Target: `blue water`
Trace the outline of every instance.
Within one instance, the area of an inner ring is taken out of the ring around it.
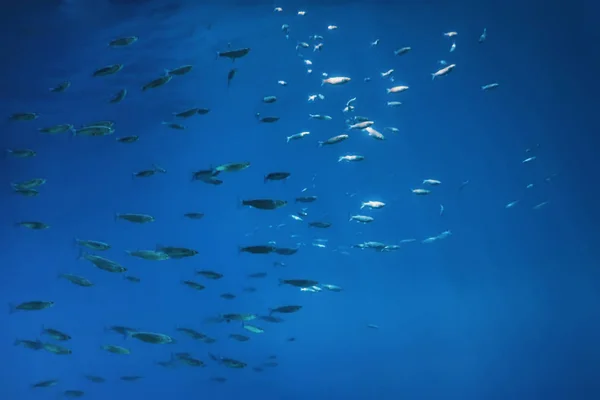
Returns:
[[[233,2],[180,3],[100,0],[3,4],[1,84],[2,148],[33,148],[38,156],[30,159],[2,158],[2,267],[0,302],[15,304],[32,300],[55,301],[52,309],[0,314],[2,357],[0,395],[2,399],[57,399],[67,390],[83,390],[87,399],[166,398],[367,399],[594,399],[599,395],[600,326],[597,233],[597,140],[587,113],[595,109],[593,50],[592,9],[510,1],[493,7],[479,2],[286,2],[278,14],[270,2]],[[230,312],[265,314],[269,308],[290,304],[304,307],[280,324],[252,321],[266,330],[262,335],[246,332],[238,322],[208,324],[205,319]],[[79,259],[75,238],[106,241],[114,247],[103,255],[122,264],[142,282],[135,284]],[[380,142],[357,130],[343,143],[319,149],[317,142],[347,131],[343,106],[355,96],[356,115],[369,116],[387,139]],[[98,120],[115,120],[116,134],[102,138],[39,134],[38,128],[67,123],[77,127]],[[17,338],[52,342],[41,327],[60,329],[73,337],[65,343],[74,353],[62,356],[12,345]],[[157,244],[195,248],[200,254],[190,259],[154,262],[132,258],[124,250],[153,249]],[[191,172],[238,160],[252,162],[246,171],[219,175],[225,181],[219,187],[191,181]],[[115,324],[174,336],[176,345],[152,345],[104,331]],[[303,191],[320,198],[307,206],[307,221],[325,220],[334,224],[328,229],[315,229],[289,217],[302,208],[293,202]],[[341,286],[344,291],[311,293],[277,283],[279,279],[303,278]],[[238,247],[269,243],[301,249],[293,256],[239,254]],[[192,63],[193,70],[162,87],[142,93],[141,86],[169,69]],[[263,197],[288,200],[290,204],[273,212],[239,207],[240,199]],[[13,194],[9,183],[40,177],[48,180],[34,199]],[[155,364],[185,350],[205,362],[207,366],[164,368]],[[315,33],[324,36],[322,52],[301,51],[313,63],[311,75],[294,47]],[[188,129],[175,131],[160,123],[191,107],[211,108],[210,114],[179,121]],[[362,212],[376,218],[369,226],[347,221],[367,200],[385,201],[384,209]],[[368,240],[396,244],[415,238],[393,253],[350,247]],[[113,219],[116,213],[151,213],[157,221],[143,226]],[[188,326],[218,339],[214,344],[199,343],[174,330]],[[214,55],[230,48],[251,47],[251,54],[233,63]],[[415,196],[411,191],[429,177],[443,182],[428,196]],[[83,275],[96,285],[87,289],[56,278],[59,273]],[[208,353],[247,362],[245,369],[230,369],[210,359]],[[114,76],[91,78],[94,69],[120,62],[125,68]],[[353,78],[347,85],[321,87],[322,73]],[[132,172],[150,168],[155,163],[168,171],[146,179],[132,179]],[[13,226],[24,219],[50,223],[48,231],[33,231]],[[110,39],[138,35],[140,41],[126,48],[108,48]],[[441,59],[458,65],[451,74],[431,81]],[[193,276],[197,269],[212,269],[226,276],[217,282]],[[276,171],[291,171],[288,181],[263,183],[263,175]],[[131,355],[111,355],[100,348],[108,343],[131,348]],[[361,163],[337,163],[338,157],[352,152],[366,156]],[[35,121],[7,121],[16,112],[39,112]],[[50,93],[48,89],[67,79],[73,84],[65,93]],[[274,124],[258,124],[255,113],[282,117]],[[208,286],[199,292],[180,284],[190,278]],[[129,94],[119,105],[107,101],[123,87]],[[32,383],[58,378],[55,387],[30,389]],[[116,143],[115,136],[140,135],[136,144]],[[387,95],[385,89],[395,85],[411,86],[406,93]],[[308,138],[286,144],[286,136],[310,130]],[[453,235],[427,244],[420,241],[448,230]],[[231,333],[247,334],[252,340],[239,343],[228,338]],[[451,53],[447,31],[457,31],[456,50]],[[332,115],[333,121],[309,120],[308,113]],[[274,355],[279,366],[254,371]],[[411,53],[398,58],[392,50],[411,45]],[[183,218],[185,212],[204,212],[200,221]],[[480,86],[496,81],[501,87],[484,93]],[[106,383],[90,383],[85,374],[105,377]],[[144,377],[135,383],[118,379],[125,374]],[[393,67],[395,83],[379,76]],[[234,66],[238,72],[227,89],[227,74]],[[262,104],[263,96],[278,96],[276,104]],[[315,238],[328,239],[325,249],[313,245]],[[308,95],[320,93],[326,97],[309,104]],[[399,108],[385,107],[390,99],[404,102]],[[246,278],[255,272],[268,272],[265,279]],[[238,295],[233,301],[218,296],[227,291]],[[485,27],[489,36],[483,44],[477,40]],[[290,39],[281,31],[282,24],[290,24]],[[393,125],[399,133],[382,130]]]

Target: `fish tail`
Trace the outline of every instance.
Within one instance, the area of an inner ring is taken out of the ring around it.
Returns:
[[[12,314],[16,312],[17,310],[13,303],[8,303],[9,313],[10,314]]]

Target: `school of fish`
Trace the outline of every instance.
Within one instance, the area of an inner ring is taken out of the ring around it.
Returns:
[[[166,332],[156,332],[151,329],[116,325],[96,328],[107,337],[98,350],[135,358],[126,344],[135,339],[149,345],[172,346],[171,358],[157,362],[157,367],[205,367],[214,370],[205,378],[223,384],[229,379],[219,373],[217,368],[243,369],[248,367],[257,372],[278,366],[277,355],[267,355],[261,360],[243,360],[218,345],[220,341],[231,340],[251,343],[253,335],[269,335],[269,324],[278,324],[298,313],[307,312],[301,304],[274,304],[270,309],[249,311],[236,301],[241,293],[222,292],[220,298],[232,301],[232,313],[207,316],[195,326],[180,326]],[[326,93],[331,90],[343,92],[359,82],[369,82],[376,79],[386,82],[385,92],[390,99],[382,107],[402,107],[402,101],[409,101],[413,89],[391,69],[373,72],[375,77],[333,76],[324,71],[317,73],[319,53],[328,51],[327,36],[340,33],[345,28],[329,25],[307,38],[293,38],[293,25],[273,23],[272,35],[284,35],[309,74],[314,77],[314,89],[324,93],[307,92],[305,101],[310,103],[327,101]],[[343,127],[327,137],[316,137],[308,131],[281,134],[278,139],[293,147],[298,141],[314,141],[314,153],[346,143],[352,152],[340,152],[331,159],[340,163],[364,163],[366,159],[355,142],[360,135],[383,143],[401,133],[393,126],[378,127],[377,116],[360,116],[360,98],[348,96],[348,102],[340,105],[338,115],[310,114],[305,118],[318,121],[344,120]],[[66,122],[59,125],[44,124],[44,114],[35,110],[21,110],[8,117],[14,124],[37,124],[36,129],[43,135],[73,135],[75,140],[113,140],[116,146],[134,146],[145,139],[143,133],[117,137],[119,121],[98,120],[79,126]],[[293,223],[325,234],[332,224],[329,219],[311,217],[311,205],[319,201],[319,193],[309,185],[292,198],[241,198],[238,209],[249,208],[259,213],[282,213],[282,224]],[[145,284],[136,274],[119,261],[112,243],[88,237],[75,239],[80,250],[79,261],[111,274],[121,275],[133,284]],[[299,242],[293,246],[280,246],[277,241],[248,244],[235,249],[243,257],[261,257],[269,254],[278,259],[265,262],[281,268],[306,246],[328,249],[327,238],[317,238],[307,243],[292,235]],[[41,338],[18,338],[14,344],[27,349],[67,356],[78,350],[69,348],[69,328],[44,326]],[[408,246],[437,242],[453,236],[449,229],[424,238],[407,238],[391,243],[367,240],[336,247],[333,251],[348,255],[355,251],[394,252]],[[323,282],[314,276],[305,276],[301,269],[276,269],[282,276],[278,278],[278,285],[308,293],[330,292],[343,297],[344,289],[333,282]],[[238,160],[219,165],[208,165],[191,173],[189,184],[218,186],[224,183],[228,174],[241,173],[254,166],[250,160]],[[173,259],[192,260],[204,256],[196,249],[171,244],[147,249],[122,249],[121,253],[150,262],[168,262]],[[118,91],[107,100],[111,104],[126,102],[129,91],[158,91],[173,80],[186,79],[198,66],[181,65],[157,75],[154,79]],[[389,207],[384,199],[358,199],[354,209],[346,210],[348,229],[365,224],[377,224]],[[235,86],[237,73],[244,69],[244,62],[253,56],[251,42],[238,46],[229,46],[218,51],[215,63],[231,63],[232,67],[224,80],[228,88]],[[182,290],[202,291],[208,286],[215,286],[229,275],[241,272],[192,268],[192,276],[181,282]],[[210,114],[211,108],[194,107],[175,111],[169,121],[156,120],[158,129],[186,130],[185,121]],[[50,307],[60,308],[61,304],[50,299],[16,299],[10,307],[10,313],[42,313]],[[46,178],[33,176],[30,180],[11,183],[15,195],[30,197],[42,196]],[[436,177],[424,176],[405,190],[408,196],[431,196],[443,183]],[[461,67],[451,61],[440,60],[435,68],[422,74],[433,86],[441,79],[453,79],[452,71]],[[83,268],[76,273],[60,273],[58,284],[69,283],[90,290],[108,290],[89,281]],[[114,214],[115,223],[152,224],[156,217],[135,211]],[[89,46],[105,46],[135,51],[136,44],[145,39],[134,35],[115,38],[108,43],[90,43]],[[264,178],[256,185],[277,185],[294,178],[293,171],[261,171]],[[102,79],[128,69],[126,64],[109,64],[90,71],[89,79]],[[226,324],[231,332],[228,338],[214,338],[203,332],[202,326],[208,324]],[[52,227],[46,220],[14,221],[18,228],[52,232]],[[147,179],[159,174],[168,174],[168,170],[159,164],[132,173],[134,179]],[[457,49],[458,31],[440,32],[440,41],[447,41],[449,60]],[[12,148],[6,151],[11,158],[30,159],[37,156],[36,149]],[[290,12],[278,6],[271,12],[295,18],[296,24],[303,24],[302,18],[309,13],[304,10]],[[410,43],[404,43],[392,51],[399,60],[415,56]],[[61,378],[49,376],[46,380],[30,383],[34,389],[60,386]],[[278,124],[280,117],[256,112],[256,124]],[[73,84],[66,80],[49,89],[58,96],[67,95]],[[209,211],[184,211],[180,214],[188,220],[201,221]],[[85,392],[78,388],[60,388],[63,396],[73,398],[83,397]],[[264,109],[280,101],[277,96],[258,93]],[[498,82],[482,82],[479,91],[488,92],[500,88]],[[522,164],[536,162],[535,149],[528,149]],[[467,39],[486,46],[487,30],[483,27],[481,36]],[[96,383],[106,382],[106,377],[88,374],[84,378]],[[136,374],[119,377],[130,382],[144,379]],[[381,45],[377,38],[361,45],[374,48]],[[285,87],[289,82],[274,79],[273,87]],[[519,198],[506,203],[506,209],[519,206]],[[264,279],[266,272],[256,272],[247,278]],[[457,190],[463,190],[470,182],[466,180],[455,185]],[[532,206],[536,210],[548,205],[546,200]],[[379,329],[379,325],[370,322],[365,328]],[[439,216],[446,210],[440,199]],[[255,288],[247,286],[241,292],[254,292]],[[290,332],[287,341],[294,342],[296,337]],[[345,65],[334,65],[335,70],[343,70]],[[98,210],[110,217],[111,210]],[[73,243],[64,243],[66,250]]]

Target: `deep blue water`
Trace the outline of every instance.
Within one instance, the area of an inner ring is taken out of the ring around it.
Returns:
[[[163,398],[364,399],[594,399],[599,395],[600,330],[597,213],[597,141],[590,112],[597,111],[597,59],[592,46],[598,35],[592,29],[594,6],[508,2],[493,6],[476,2],[286,2],[276,14],[272,2],[202,2],[118,1],[19,2],[3,5],[1,84],[2,148],[33,148],[36,158],[2,157],[2,273],[0,301],[14,305],[31,300],[55,301],[49,310],[0,314],[2,356],[1,399],[56,399],[66,390],[83,390],[87,399]],[[207,318],[231,312],[265,314],[269,308],[296,303],[304,308],[280,324],[252,321],[267,332],[247,333],[239,323],[206,323]],[[126,266],[142,282],[135,284],[79,259],[75,238],[107,241],[113,248],[101,254]],[[115,120],[115,134],[104,137],[40,134],[37,129],[57,124],[80,126],[98,120]],[[15,339],[53,341],[40,331],[48,326],[69,333],[71,356],[13,346]],[[348,131],[345,120],[352,115],[367,115],[387,138],[382,142],[354,130],[346,142],[320,149],[317,142]],[[145,261],[129,256],[124,250],[153,249],[159,244],[195,248],[200,254],[185,260]],[[224,183],[218,186],[191,181],[191,172],[238,160],[252,162],[248,170],[220,175]],[[176,345],[151,345],[105,331],[111,324],[173,335]],[[303,278],[341,286],[343,291],[310,293],[277,283],[281,279]],[[238,247],[269,243],[301,249],[293,256],[239,254]],[[140,87],[169,69],[192,63],[193,70],[159,88],[142,92]],[[263,197],[289,200],[285,207],[270,212],[239,207],[240,199]],[[185,350],[205,362],[207,366],[165,368],[155,364]],[[10,183],[38,177],[47,179],[36,198],[13,194]],[[347,221],[367,199],[386,202],[384,209],[361,212],[376,218],[372,224],[361,225]],[[211,108],[209,114],[179,121],[187,130],[173,130],[160,123],[191,107]],[[294,47],[314,34],[323,35],[323,51],[302,50],[304,57],[313,61],[311,75]],[[350,247],[368,240],[396,244],[415,238],[392,253]],[[143,226],[113,219],[115,214],[126,212],[152,214],[157,221]],[[303,207],[293,202],[304,190],[319,199],[308,206],[306,222],[289,217]],[[218,339],[213,345],[195,341],[174,330],[188,326]],[[214,55],[230,48],[250,47],[251,53],[233,63]],[[416,196],[410,191],[428,177],[443,182],[427,196]],[[94,282],[94,288],[78,287],[56,276],[61,273],[79,274]],[[124,69],[113,76],[92,78],[94,69],[113,63],[124,63]],[[245,369],[230,369],[210,359],[208,353],[247,362]],[[164,167],[168,173],[134,180],[132,173],[154,165]],[[342,86],[320,86],[322,73],[353,78]],[[110,39],[138,35],[140,40],[127,48],[108,48]],[[431,81],[441,59],[457,65],[451,74]],[[30,219],[52,225],[48,230],[34,231],[13,225]],[[276,171],[292,172],[287,181],[263,183],[264,174]],[[100,348],[107,344],[126,346],[131,355],[111,355]],[[225,274],[216,282],[193,275],[200,268]],[[337,157],[351,153],[366,156],[361,163],[337,163]],[[39,112],[35,121],[8,121],[17,112]],[[188,278],[204,283],[207,289],[197,292],[180,284]],[[255,113],[282,117],[274,124],[258,124]],[[123,87],[129,94],[119,105],[107,101]],[[30,389],[32,383],[58,378],[55,387]],[[286,137],[304,130],[312,133],[302,140],[286,143]],[[405,93],[387,95],[385,89],[395,85],[409,85]],[[62,94],[47,89],[67,80],[73,84]],[[329,229],[308,228],[307,221],[331,221]],[[115,137],[140,135],[136,144],[117,143]],[[342,113],[347,100],[357,97],[355,113]],[[233,332],[252,336],[248,342],[237,342],[227,337]],[[431,243],[420,242],[447,230],[453,235]],[[451,53],[447,31],[457,31],[456,50]],[[308,114],[331,114],[332,121],[310,120]],[[204,212],[202,221],[185,219],[185,212]],[[273,355],[279,365],[254,371]],[[410,45],[413,51],[399,58],[392,51]],[[498,81],[500,88],[485,93],[480,86]],[[105,377],[106,383],[90,383],[85,374]],[[125,374],[144,377],[135,383],[118,379]],[[328,239],[325,249],[313,246],[315,238]],[[227,75],[232,67],[238,70],[228,90]],[[393,67],[395,82],[379,77]],[[253,280],[246,275],[266,271],[267,278]],[[398,109],[385,106],[390,99],[404,102]],[[320,93],[326,97],[311,104],[307,96]],[[275,104],[261,103],[270,94],[279,98]],[[227,291],[238,295],[231,301],[218,296]],[[282,23],[290,25],[290,39],[281,32]],[[484,44],[477,41],[485,27],[488,36]]]

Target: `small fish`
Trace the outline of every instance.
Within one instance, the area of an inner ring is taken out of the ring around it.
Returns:
[[[274,252],[276,248],[274,246],[268,245],[254,245],[256,246],[252,246],[240,247],[239,249],[240,253],[261,254],[268,254]]]
[[[208,279],[217,280],[222,278],[224,276],[221,274],[213,271],[205,270],[200,270],[195,272],[197,275],[201,275]]]
[[[258,113],[257,112],[256,117],[261,123],[272,123],[276,122],[280,120],[280,117],[272,116],[260,117],[260,114]]]
[[[369,223],[374,221],[374,218],[369,216],[359,215],[353,215],[352,217],[351,215],[349,221],[356,221],[360,223]]]
[[[264,329],[261,328],[253,325],[248,324],[244,324],[243,327],[245,329],[249,331],[250,332],[259,334],[265,332]]]
[[[152,250],[137,250],[131,251],[127,250],[126,253],[134,257],[140,258],[144,260],[153,261],[160,261],[170,259],[169,255],[164,252],[160,251]]]
[[[310,132],[304,131],[306,132],[301,132],[287,137],[287,141],[288,143],[293,140],[297,140],[301,139],[310,134]]]
[[[328,115],[314,114],[309,114],[309,118],[319,120],[325,121],[329,121],[333,119],[332,117]]]
[[[391,88],[386,89],[387,94],[398,93],[400,93],[408,90],[409,88],[409,86],[401,85],[400,86],[396,86]]]
[[[245,56],[249,53],[251,49],[249,48],[241,48],[239,49],[229,50],[221,52],[217,52],[217,58],[221,57],[226,58],[228,58],[234,61],[239,58],[241,58]]]
[[[85,375],[84,377],[90,381],[94,383],[103,383],[106,381],[105,378],[103,378],[99,376],[89,375]]]
[[[174,116],[180,118],[188,118],[190,117],[198,114],[200,109],[198,108],[193,108],[177,113],[173,113]]]
[[[192,281],[188,280],[184,280],[186,281],[182,281],[182,285],[183,284],[191,288],[192,289],[200,291],[200,290],[204,290],[206,287],[203,285],[199,283]]]
[[[56,86],[48,89],[50,90],[48,91],[55,93],[61,93],[65,91],[71,86],[71,82],[69,81],[63,81]]]
[[[38,113],[31,112],[27,112],[25,113],[18,113],[12,114],[9,118],[9,120],[14,121],[31,121],[35,120],[40,117]]]
[[[120,137],[116,138],[116,141],[122,143],[133,143],[139,140],[139,136],[135,135],[131,135],[131,136]]]
[[[456,64],[451,64],[431,74],[433,80],[437,77],[441,77],[447,75],[453,71],[456,66]]]
[[[169,69],[165,69],[165,74],[171,76],[182,76],[188,73],[193,69],[193,65],[184,65],[170,70]]]
[[[43,185],[46,183],[46,179],[42,178],[35,178],[33,179],[32,179],[16,183],[10,183],[14,190],[15,189],[33,189]]]
[[[10,312],[13,313],[19,311],[37,311],[46,309],[54,306],[54,301],[28,301],[19,304],[15,306],[9,305]]]
[[[172,129],[177,130],[185,130],[186,128],[185,126],[177,123],[167,122],[162,122],[162,125],[164,125]]]
[[[142,224],[145,223],[154,222],[155,218],[153,216],[144,214],[140,214],[124,213],[125,214],[116,213],[115,215],[115,219],[120,219],[128,221],[134,223],[138,223]]]
[[[133,338],[147,343],[156,344],[168,344],[176,342],[173,338],[167,335],[159,333],[147,332],[143,332],[137,331],[129,333],[129,336]]]
[[[115,94],[109,101],[109,103],[114,104],[119,103],[123,100],[124,100],[127,94],[127,89],[122,89],[116,93]]]
[[[310,227],[320,228],[325,229],[331,227],[332,224],[328,222],[317,221],[315,222],[311,222],[307,225]]]
[[[302,306],[296,305],[289,305],[285,306],[282,306],[274,308],[269,310],[270,315],[274,313],[286,313],[284,314],[294,313],[302,309]]]
[[[79,276],[71,274],[59,274],[57,278],[61,278],[65,279],[74,284],[83,287],[93,287],[94,285],[91,281],[86,278]]]
[[[291,174],[288,172],[273,172],[264,176],[264,183],[266,183],[269,181],[280,180],[284,180],[288,178]]]
[[[345,84],[351,81],[351,78],[347,77],[339,76],[341,77],[330,77],[322,80],[322,82],[321,86],[326,85],[324,84],[333,85],[338,85]]]
[[[67,355],[72,354],[72,350],[71,350],[67,348],[56,344],[50,343],[43,343],[43,350],[44,350],[57,355]]]
[[[314,286],[318,286],[319,282],[313,280],[301,279],[279,279],[280,285],[289,285],[300,288],[306,288]]]
[[[492,83],[488,84],[481,86],[481,90],[484,91],[489,91],[495,89],[499,87],[499,84],[497,83]]]
[[[242,200],[242,205],[245,206],[250,206],[248,207],[264,210],[274,210],[284,206],[288,203],[284,200],[270,199],[250,199],[248,200]]]
[[[385,207],[386,204],[384,202],[371,200],[370,201],[362,202],[361,205],[360,209],[366,208],[375,209],[380,209],[384,207]]]
[[[69,398],[79,398],[84,396],[85,394],[85,392],[80,390],[66,390],[62,392],[62,394],[63,396]]]
[[[247,161],[243,161],[245,162],[234,162],[230,163],[222,164],[214,168],[214,171],[218,173],[223,172],[236,172],[244,170],[251,166],[251,163]]]
[[[323,147],[323,146],[336,144],[344,141],[348,139],[350,135],[345,134],[341,134],[330,138],[324,141],[320,141],[319,143],[319,147]]]
[[[105,76],[112,75],[122,70],[124,66],[123,64],[112,64],[114,65],[109,65],[98,69],[91,74],[95,77],[100,77]]]
[[[519,200],[515,200],[515,201],[510,202],[505,205],[505,209],[506,207],[507,209],[512,208],[517,205],[520,201]]]
[[[102,345],[101,348],[106,351],[115,354],[125,355],[129,355],[131,353],[129,349],[116,345]]]
[[[231,334],[228,336],[232,339],[236,340],[240,342],[244,342],[250,340],[250,337],[244,335],[238,334]]]
[[[33,189],[29,189],[13,188],[13,192],[20,195],[27,197],[34,197],[39,195],[39,193],[37,190]]]
[[[74,130],[73,133],[74,136],[90,136],[97,137],[110,135],[114,133],[114,128],[111,126],[92,125],[88,125]]]
[[[341,161],[349,162],[353,162],[362,161],[366,158],[364,156],[358,155],[348,155],[344,156],[340,156],[338,159],[338,162],[343,162]]]
[[[136,36],[129,36],[127,37],[123,37],[111,40],[108,44],[108,46],[113,47],[123,47],[128,46],[138,41],[139,38]]]
[[[7,149],[6,152],[7,153],[13,157],[18,158],[29,158],[34,157],[38,154],[33,150],[29,149]]]
[[[24,222],[20,222],[16,223],[16,226],[19,226],[34,230],[44,230],[50,228],[50,225],[37,221],[22,221]]]
[[[120,377],[120,380],[132,382],[135,381],[142,379],[144,377],[138,376],[124,376]]]
[[[54,386],[59,382],[57,379],[53,379],[51,380],[41,381],[33,384],[32,383],[31,388],[52,387]]]
[[[408,47],[403,47],[398,49],[394,51],[394,55],[399,56],[405,55],[406,54],[412,50],[412,48],[407,46]]]
[[[486,40],[487,36],[487,28],[484,28],[484,29],[478,40],[478,43],[482,43]]]
[[[168,83],[172,80],[173,75],[169,74],[168,74],[161,76],[149,82],[142,86],[142,91],[144,91],[160,87]]]
[[[157,250],[166,254],[173,259],[181,259],[185,258],[192,257],[198,254],[198,251],[196,250],[183,247],[161,246],[157,246]]]
[[[229,87],[231,83],[231,82],[235,76],[237,72],[237,70],[238,69],[234,68],[230,70],[227,77],[227,86]]]
[[[56,134],[65,133],[71,131],[73,131],[74,126],[70,124],[58,124],[60,125],[55,125],[48,127],[43,128],[39,128],[38,131],[41,133],[52,134]]]
[[[316,196],[300,196],[302,197],[297,197],[295,200],[296,203],[311,203],[317,200],[319,198]]]
[[[185,217],[190,219],[199,220],[203,218],[205,214],[203,213],[195,212],[191,212],[189,213],[185,213],[184,216]]]
[[[97,251],[105,251],[110,249],[111,245],[107,243],[102,242],[93,240],[87,240],[75,239],[75,244],[84,247]]]
[[[49,336],[58,341],[67,341],[71,339],[71,336],[65,333],[55,329],[51,328],[43,328],[41,333]]]

